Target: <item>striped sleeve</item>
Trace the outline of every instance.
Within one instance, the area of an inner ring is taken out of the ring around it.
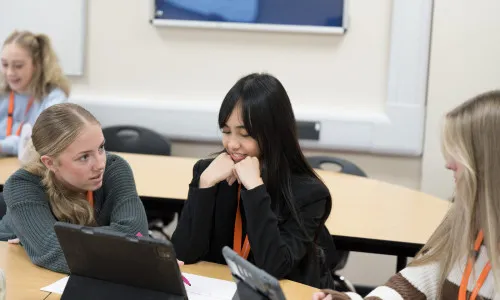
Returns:
[[[399,273],[391,277],[385,285],[378,287],[368,294],[364,299],[369,300],[417,300],[436,299],[438,291],[438,282],[439,267],[438,263],[421,266],[417,266],[407,267]],[[333,300],[358,300],[363,298],[357,294],[351,293],[341,293],[329,290],[323,291],[331,295]]]

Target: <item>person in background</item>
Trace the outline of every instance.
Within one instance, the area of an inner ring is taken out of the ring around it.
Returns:
[[[1,51],[0,60],[1,64],[0,83],[0,155],[7,155],[16,156],[25,149],[19,149],[20,137],[24,125],[33,125],[42,111],[52,105],[67,101],[70,93],[70,85],[68,80],[63,74],[49,37],[43,34],[35,34],[28,31],[15,31],[4,41]]]
[[[375,289],[364,299],[405,299],[434,299],[455,300],[478,299],[487,300],[500,299],[500,181],[500,89],[481,94],[466,102],[447,113],[444,122],[442,144],[447,168],[453,171],[456,184],[453,202],[447,215],[422,249],[408,267],[392,277],[385,285]],[[360,295],[339,293],[328,289],[313,295],[313,300],[328,300],[361,299]]]

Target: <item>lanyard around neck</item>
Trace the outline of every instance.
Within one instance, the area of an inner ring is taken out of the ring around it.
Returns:
[[[467,287],[474,263],[474,259],[469,258],[460,286],[458,300],[466,300],[467,292]],[[482,271],[470,296],[470,300],[475,300],[491,269],[491,263],[488,261]],[[484,235],[482,229],[478,234],[474,246],[474,250],[477,255],[478,253],[483,241]]]
[[[241,244],[242,242],[242,221],[240,209],[241,187],[241,183],[238,188],[237,204],[237,208],[235,221],[233,241],[233,250],[239,254],[239,255],[245,259],[247,259],[249,255],[250,250],[250,246],[247,234],[245,237],[243,248]]]
[[[8,136],[12,135],[12,129],[14,121],[13,119],[14,109],[15,95],[13,91],[11,91],[9,99],[8,113],[7,120],[6,132],[6,136]],[[19,136],[21,132],[21,130],[27,115],[34,101],[34,97],[30,97],[24,114],[23,120],[19,126],[16,132],[16,135]]]
[[[90,207],[94,207],[94,203],[93,192],[91,191],[87,191],[87,193],[86,198],[89,203],[92,206]]]

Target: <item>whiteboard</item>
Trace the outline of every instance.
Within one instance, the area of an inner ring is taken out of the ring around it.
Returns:
[[[0,0],[0,45],[4,41],[13,30],[29,30],[35,33],[42,33],[47,34],[50,38],[60,62],[63,70],[66,75],[82,75],[83,73],[86,27],[86,0]]]

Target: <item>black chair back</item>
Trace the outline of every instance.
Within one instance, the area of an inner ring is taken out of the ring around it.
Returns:
[[[109,151],[141,154],[160,155],[171,156],[171,143],[167,138],[152,130],[143,127],[135,126],[115,126],[102,129],[106,142],[106,149]]]

